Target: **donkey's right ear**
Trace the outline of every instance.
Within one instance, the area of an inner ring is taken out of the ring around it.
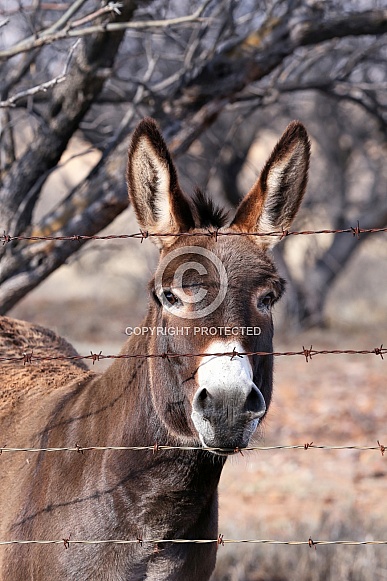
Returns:
[[[141,229],[153,234],[159,232],[163,234],[184,232],[195,226],[189,204],[178,184],[177,173],[166,144],[155,121],[150,118],[145,118],[135,129],[128,153],[127,177],[129,198],[134,208]],[[156,244],[160,247],[171,244],[174,238],[162,237],[155,240]]]

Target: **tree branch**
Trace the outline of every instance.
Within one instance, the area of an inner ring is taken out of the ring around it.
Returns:
[[[28,39],[10,48],[0,51],[0,61],[5,60],[16,55],[60,40],[77,37],[89,36],[97,33],[122,32],[129,29],[136,30],[144,30],[189,24],[195,22],[203,22],[208,20],[200,16],[208,3],[208,0],[200,8],[191,15],[163,20],[131,22],[113,22],[91,26],[79,29],[77,27],[81,25],[83,19],[74,23],[70,23],[64,29],[51,33],[44,32],[39,34],[38,38]]]
[[[80,122],[103,87],[106,78],[97,73],[101,69],[108,69],[112,66],[125,31],[112,34],[104,32],[84,40],[75,52],[65,80],[55,87],[47,116],[47,124],[42,126],[39,133],[21,158],[16,162],[5,176],[0,194],[0,200],[2,207],[2,227],[9,231],[19,232],[29,224],[32,211],[40,190],[50,169],[57,164],[70,138],[78,127]],[[137,0],[125,0],[121,15],[110,15],[112,19],[128,21],[137,6]],[[29,197],[28,211],[20,215],[19,206]]]
[[[67,71],[74,51],[76,47],[79,42],[79,39],[73,46],[70,50],[63,72],[55,78],[28,89],[24,91],[21,91],[4,101],[0,101],[0,108],[15,107],[17,102],[18,101],[37,94],[43,92],[47,92],[48,90],[61,83],[66,80]]]
[[[334,38],[341,38],[351,36],[373,35],[378,36],[387,32],[387,9],[382,10],[372,10],[356,13],[351,13],[326,19],[317,19],[313,22],[306,22],[299,25],[295,32],[295,39],[300,46],[313,45]]]
[[[210,100],[229,97],[230,101],[247,86],[267,76],[300,46],[313,45],[334,38],[354,35],[367,34],[381,35],[387,32],[387,10],[375,10],[328,19],[324,22],[310,10],[304,8],[304,11],[296,14],[288,13],[281,18],[268,18],[257,32],[249,35],[230,51],[225,49],[216,55],[208,62],[190,79],[182,80],[180,98],[174,101],[174,110],[180,116],[187,113],[187,109],[197,109]]]
[[[352,255],[367,239],[367,235],[360,235],[359,239],[354,235],[353,237],[336,234],[330,246],[319,260],[306,272],[301,285],[296,283],[293,278],[291,282],[297,298],[295,303],[303,312],[303,324],[308,326],[321,325],[324,321],[324,307],[327,296],[334,282],[340,275]],[[359,223],[362,228],[378,228],[387,226],[387,205],[383,205],[360,216]]]
[[[123,177],[126,163],[126,153],[128,144],[127,140],[120,143],[110,154],[69,197],[67,203],[67,210],[73,213],[71,218],[56,231],[56,235],[75,236],[79,234],[95,234],[112,222],[114,218],[126,208],[128,204],[127,191]],[[4,314],[24,296],[61,265],[71,255],[82,247],[84,240],[74,240],[74,242],[61,242],[53,243],[49,241],[31,244],[5,245],[7,251],[2,259],[0,301],[1,306],[0,313]],[[79,213],[80,208],[84,209]]]

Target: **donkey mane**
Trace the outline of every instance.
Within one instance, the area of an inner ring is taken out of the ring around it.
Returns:
[[[195,188],[194,194],[192,198],[192,202],[194,206],[194,212],[196,216],[196,222],[195,226],[198,228],[207,228],[209,227],[220,228],[226,225],[229,220],[229,212],[219,207],[200,188]]]

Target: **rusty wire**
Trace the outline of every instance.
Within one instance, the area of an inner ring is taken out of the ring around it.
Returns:
[[[336,450],[379,451],[383,457],[387,448],[378,440],[376,445],[320,445],[310,442],[302,444],[290,445],[250,446],[243,448],[237,448],[233,449],[227,448],[194,446],[164,445],[157,443],[153,445],[135,446],[82,446],[78,444],[74,446],[62,447],[52,447],[40,448],[28,447],[20,448],[4,447],[0,448],[0,456],[4,453],[39,453],[43,452],[47,453],[58,452],[74,452],[83,454],[89,451],[150,451],[153,453],[164,451],[171,451],[175,450],[182,451],[198,451],[211,452],[238,453],[242,455],[246,451],[262,451],[285,450],[307,450],[311,449],[332,451]]]
[[[48,235],[50,236],[28,236],[22,235],[14,236],[4,232],[0,237],[3,245],[15,241],[69,241],[92,240],[136,239],[140,239],[141,243],[145,239],[155,237],[159,238],[166,237],[179,237],[183,236],[190,237],[202,236],[217,239],[218,237],[227,236],[248,236],[265,237],[270,236],[282,239],[289,236],[308,235],[331,234],[351,234],[359,239],[361,234],[370,234],[374,233],[387,232],[387,227],[373,228],[361,228],[358,221],[356,226],[343,229],[328,229],[314,230],[292,231],[283,229],[279,231],[263,232],[227,232],[217,229],[210,229],[205,232],[182,232],[178,233],[174,232],[167,233],[163,232],[150,232],[141,230],[138,232],[130,234],[110,235],[82,235],[60,236]]]
[[[274,352],[262,351],[238,352],[234,347],[233,351],[213,353],[186,353],[166,352],[154,354],[149,353],[141,354],[130,354],[104,355],[101,350],[98,354],[90,351],[90,355],[74,355],[70,356],[62,355],[54,355],[40,356],[34,355],[33,350],[29,352],[24,352],[20,355],[12,357],[0,357],[0,362],[11,362],[29,364],[40,361],[69,360],[73,361],[86,360],[90,360],[94,363],[106,359],[128,359],[137,358],[150,359],[155,358],[170,359],[182,357],[214,357],[229,356],[232,360],[236,357],[251,356],[271,356],[275,357],[284,356],[303,356],[307,362],[317,355],[367,355],[371,354],[379,356],[384,360],[384,355],[387,355],[387,348],[382,345],[378,347],[371,349],[358,350],[350,349],[317,350],[312,347],[308,348],[303,347],[301,351]]]
[[[14,540],[0,541],[0,546],[17,545],[62,545],[65,549],[69,549],[71,545],[105,545],[109,544],[122,545],[138,545],[142,547],[147,544],[152,545],[157,549],[159,544],[215,544],[219,546],[223,546],[227,544],[265,544],[280,545],[307,546],[314,548],[319,545],[323,546],[330,545],[356,546],[371,545],[387,545],[387,540],[371,540],[361,541],[339,540],[313,540],[311,539],[300,541],[264,539],[228,539],[223,537],[220,533],[216,539],[144,539],[140,538],[132,539],[110,539],[80,540],[65,538],[53,540]]]

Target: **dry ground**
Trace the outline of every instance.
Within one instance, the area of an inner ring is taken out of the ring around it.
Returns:
[[[251,538],[290,540],[327,539],[336,540],[387,540],[387,506],[385,497],[387,474],[387,452],[383,457],[380,451],[341,450],[331,451],[310,448],[298,450],[258,451],[232,461],[226,466],[220,488],[220,529],[225,538]],[[355,445],[376,446],[378,439],[382,444],[387,442],[387,425],[386,362],[373,355],[320,355],[306,363],[304,357],[279,357],[276,362],[275,398],[264,430],[263,444],[268,445],[289,445],[311,443],[325,445]],[[224,551],[220,549],[217,571],[213,581],[251,581],[350,580],[387,579],[387,547],[318,547],[315,552],[308,547],[256,546],[242,547],[233,544]],[[333,331],[307,333],[277,342],[276,348],[297,350],[303,345],[320,349],[373,348],[384,342],[377,331],[368,330],[348,333]]]

